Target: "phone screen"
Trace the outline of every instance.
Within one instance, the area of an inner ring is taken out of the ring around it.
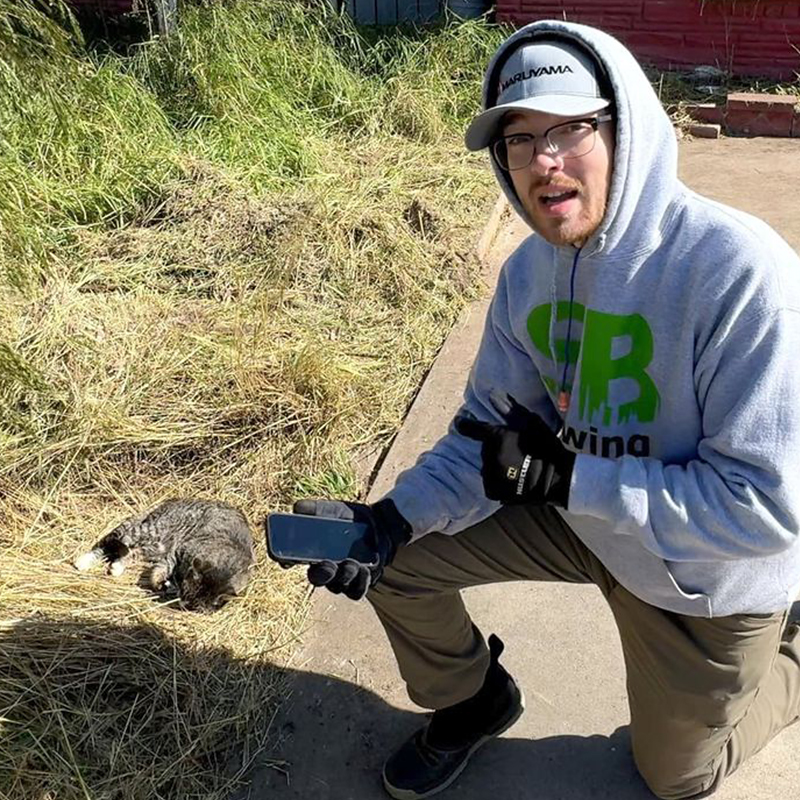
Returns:
[[[373,544],[369,526],[364,523],[324,517],[274,513],[267,516],[267,528],[268,548],[272,559],[310,563],[322,560],[340,561],[350,558],[368,566],[377,563],[377,554]]]

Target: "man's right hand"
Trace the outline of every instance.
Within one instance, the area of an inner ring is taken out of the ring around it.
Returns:
[[[310,565],[308,569],[308,581],[315,586],[324,586],[335,594],[341,593],[351,599],[358,600],[364,597],[369,589],[379,580],[385,567],[391,563],[399,547],[408,542],[411,536],[411,527],[399,512],[391,499],[385,498],[371,505],[361,503],[319,499],[306,499],[297,501],[293,508],[294,513],[330,517],[355,521],[368,524],[373,535],[378,557],[378,565],[370,566],[348,559],[338,563],[331,561],[321,561]]]

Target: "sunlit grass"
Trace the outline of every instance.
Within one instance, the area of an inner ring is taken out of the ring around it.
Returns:
[[[302,622],[307,591],[301,574],[271,567],[264,553],[260,523],[267,511],[287,508],[300,495],[355,497],[364,491],[363,456],[389,441],[459,311],[476,292],[477,264],[473,248],[496,189],[481,157],[463,151],[462,127],[479,104],[481,68],[503,33],[476,22],[427,30],[363,32],[322,3],[266,0],[187,5],[177,35],[139,45],[127,56],[86,52],[77,38],[34,12],[45,3],[0,1],[0,545],[2,549],[0,660],[0,792],[20,799],[131,798],[218,797],[267,742],[285,665]],[[119,580],[75,573],[67,562],[125,516],[175,495],[213,497],[240,505],[252,521],[260,560],[247,596],[210,618],[172,613],[154,604],[131,575]],[[232,771],[226,758],[240,751],[246,755]]]

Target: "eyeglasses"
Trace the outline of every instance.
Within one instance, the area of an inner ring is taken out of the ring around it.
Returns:
[[[591,152],[595,145],[597,131],[600,123],[611,121],[613,116],[608,114],[599,117],[573,120],[550,127],[540,136],[527,133],[516,133],[498,138],[491,145],[493,153],[502,169],[509,171],[523,169],[531,164],[536,154],[536,141],[544,138],[551,155],[557,155],[564,159],[581,157]]]

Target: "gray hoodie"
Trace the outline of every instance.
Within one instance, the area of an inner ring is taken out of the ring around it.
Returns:
[[[800,590],[800,367],[800,260],[787,243],[762,221],[693,193],[677,179],[677,146],[672,126],[637,62],[619,42],[596,29],[558,21],[540,21],[519,30],[504,46],[510,47],[532,31],[548,31],[571,37],[593,51],[609,75],[616,95],[617,125],[614,167],[607,212],[599,228],[580,250],[552,246],[534,233],[504,264],[464,395],[464,408],[483,420],[501,422],[489,401],[490,389],[504,390],[545,419],[577,454],[565,520],[623,586],[654,606],[694,616],[764,613],[787,608]],[[449,432],[400,477],[389,495],[412,526],[415,539],[433,530],[453,535],[496,512],[498,504],[485,498],[480,473],[480,444],[457,434],[451,426]],[[567,378],[573,401],[564,416],[555,404],[568,348]],[[495,170],[502,187],[520,214],[526,215],[502,171]],[[574,281],[570,348],[565,346],[571,277]]]

